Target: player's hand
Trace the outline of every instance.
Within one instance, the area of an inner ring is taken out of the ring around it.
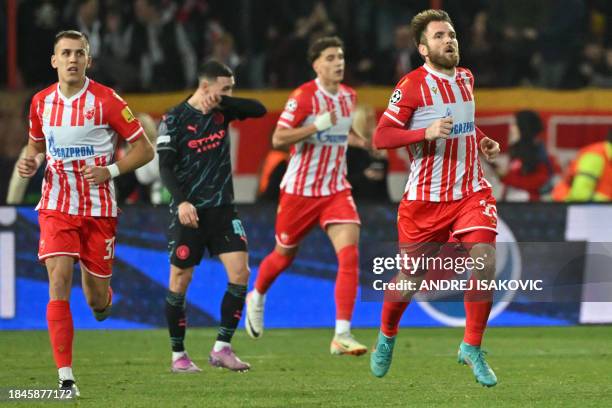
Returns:
[[[451,133],[452,127],[453,122],[451,117],[447,115],[447,117],[439,119],[433,122],[426,130],[425,135],[425,139],[429,141],[433,141],[437,139],[447,139]]]
[[[328,129],[337,124],[337,115],[335,111],[327,111],[316,116],[314,123],[316,129],[320,132]]]
[[[105,167],[95,166],[91,166],[87,165],[79,169],[82,171],[85,178],[90,184],[98,185],[103,183],[111,178],[110,171]]]
[[[19,160],[17,164],[18,174],[23,178],[28,178],[32,177],[36,173],[42,162],[42,160],[37,160],[36,156],[30,156],[28,157],[24,157]]]
[[[482,152],[485,156],[487,161],[493,161],[498,155],[500,151],[499,143],[485,136],[480,142],[480,147]]]
[[[203,97],[203,99],[201,103],[203,111],[207,113],[208,112],[209,112],[213,109],[218,107],[221,101],[221,95],[214,93],[209,93]]]
[[[199,219],[196,208],[190,203],[186,201],[183,202],[178,205],[178,212],[179,220],[182,225],[193,228],[198,228],[198,223]]]

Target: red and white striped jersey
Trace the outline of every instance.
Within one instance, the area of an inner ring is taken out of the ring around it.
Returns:
[[[412,130],[426,128],[437,119],[452,116],[453,126],[449,139],[425,140],[408,146],[408,151],[411,162],[410,173],[405,190],[404,199],[435,202],[459,200],[490,185],[484,177],[480,164],[475,122],[475,108],[473,92],[474,80],[472,73],[466,68],[457,68],[454,76],[448,76],[435,71],[425,64],[403,77],[396,86],[384,115],[399,127]]]
[[[130,142],[135,142],[145,131],[129,109],[125,101],[118,96],[112,89],[86,78],[85,86],[74,96],[66,98],[60,91],[58,82],[33,96],[30,108],[30,124],[29,137],[36,142],[46,141],[46,166],[41,199],[36,208],[54,210],[74,215],[106,217],[117,217],[117,208],[115,197],[114,184],[111,179],[98,186],[87,183],[81,170],[85,165],[96,166],[112,164],[118,135]]]
[[[346,152],[348,141],[348,135],[352,125],[353,112],[356,102],[356,94],[354,90],[347,86],[341,84],[338,92],[334,95],[324,90],[317,79],[302,85],[292,93],[277,123],[278,127],[291,128],[306,126],[313,123],[317,115],[323,112],[335,110],[338,121],[333,127],[322,132],[318,132],[304,139],[292,146],[290,159],[287,170],[281,182],[281,189],[288,193],[304,196],[317,197],[331,195],[352,187],[346,179]]]

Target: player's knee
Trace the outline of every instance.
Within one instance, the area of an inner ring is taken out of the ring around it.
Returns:
[[[495,249],[488,246],[484,246],[478,250],[472,252],[472,257],[474,261],[475,268],[473,269],[474,273],[478,278],[483,279],[491,280],[495,277],[496,259],[495,253]]]
[[[231,283],[240,284],[247,284],[250,276],[250,268],[246,265],[239,267],[233,269],[229,274]]]
[[[359,262],[359,254],[357,245],[348,245],[342,248],[337,254],[339,266],[340,269],[353,270],[358,270]]]

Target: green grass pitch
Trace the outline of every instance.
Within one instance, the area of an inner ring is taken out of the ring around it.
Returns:
[[[369,355],[333,357],[328,353],[332,330],[268,330],[260,340],[252,341],[241,331],[236,335],[234,346],[239,356],[254,367],[249,373],[239,374],[209,367],[206,360],[215,335],[212,329],[189,329],[186,344],[192,358],[204,369],[202,373],[187,375],[171,374],[169,370],[169,341],[165,330],[123,331],[76,331],[74,368],[81,394],[78,403],[68,402],[61,406],[98,407],[325,407],[469,406],[514,407],[549,406],[612,407],[612,326],[587,326],[562,328],[493,328],[488,331],[484,346],[489,351],[488,360],[499,378],[499,385],[489,389],[476,384],[469,368],[456,363],[456,351],[462,335],[462,329],[402,329],[398,338],[391,370],[384,379],[374,378],[369,372]],[[48,388],[56,386],[56,375],[45,331],[0,331],[0,388]],[[376,330],[354,330],[358,339],[371,346],[376,336]],[[0,407],[50,406],[48,402],[11,403],[0,400]]]

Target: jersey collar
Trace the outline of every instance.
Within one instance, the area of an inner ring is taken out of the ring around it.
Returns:
[[[315,81],[316,84],[318,89],[325,95],[331,98],[337,98],[341,91],[340,88],[341,85],[339,86],[338,91],[336,94],[333,94],[325,90],[323,86],[321,84],[319,78],[316,78]]]
[[[58,82],[56,86],[57,92],[60,98],[64,100],[64,102],[70,103],[72,101],[82,96],[83,94],[87,89],[89,85],[90,81],[88,77],[85,77],[85,82],[83,87],[74,95],[69,98],[63,95],[60,89],[59,82]]]
[[[455,82],[457,73],[457,69],[455,67],[455,71],[454,75],[450,76],[437,71],[432,68],[425,63],[424,62],[423,66],[429,73],[435,76],[445,79],[449,81]]]

